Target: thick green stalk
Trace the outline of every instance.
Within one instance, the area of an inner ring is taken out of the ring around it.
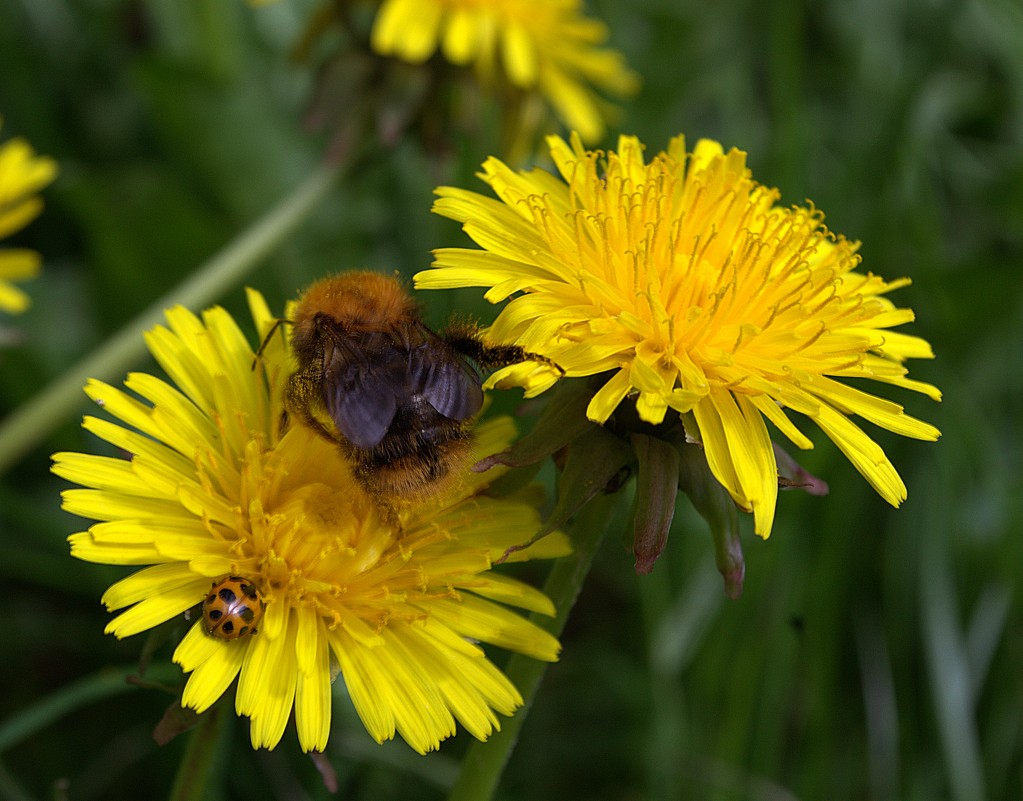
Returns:
[[[341,171],[342,167],[326,164],[319,167],[289,195],[219,252],[202,265],[180,285],[156,301],[96,350],[7,417],[0,426],[0,475],[4,472],[82,403],[82,388],[89,377],[112,381],[121,376],[145,354],[142,332],[163,321],[164,309],[178,305],[196,309],[205,307],[233,287],[264,258],[314,210],[330,190]]]
[[[524,697],[524,706],[486,742],[474,742],[469,748],[462,763],[462,769],[447,801],[489,801],[493,796],[518,737],[521,728],[548,664],[516,653],[509,661],[505,672]],[[576,600],[611,517],[611,509],[617,496],[599,495],[578,514],[570,530],[574,552],[555,563],[544,587],[545,592],[555,604],[557,615],[553,618],[533,615],[534,622],[556,636],[560,635]]]

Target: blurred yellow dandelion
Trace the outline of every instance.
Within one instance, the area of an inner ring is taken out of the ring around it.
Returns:
[[[915,319],[912,310],[895,306],[885,295],[910,283],[858,272],[858,244],[829,232],[818,209],[776,206],[780,193],[753,181],[743,152],[702,139],[690,153],[680,135],[647,163],[639,140],[622,136],[616,152],[587,152],[575,135],[570,144],[555,136],[547,139],[560,177],[541,170],[514,171],[494,157],[485,161],[481,175],[499,200],[457,188],[439,187],[435,211],[460,222],[482,250],[457,248],[436,250],[434,267],[415,276],[417,288],[487,287],[486,298],[494,304],[510,298],[487,335],[496,343],[513,343],[554,360],[570,376],[606,375],[586,409],[589,419],[603,424],[626,398],[632,398],[642,421],[661,424],[669,410],[681,414],[691,435],[702,443],[711,472],[742,509],[753,514],[757,534],[770,535],[778,489],[778,468],[765,418],[800,448],[813,444],[790,420],[786,409],[805,415],[825,432],[883,497],[895,506],[907,497],[904,484],[882,449],[850,419],[853,414],[903,436],[934,441],[939,430],[904,413],[902,407],[851,385],[846,379],[869,379],[941,398],[936,387],[907,378],[906,359],[934,356],[926,340],[890,330]],[[490,382],[523,385],[532,396],[550,387],[559,376],[525,364],[498,371]]]
[[[0,240],[22,229],[41,213],[44,203],[37,193],[55,179],[57,169],[55,161],[47,157],[37,156],[31,146],[23,138],[15,138],[0,146]],[[23,312],[29,305],[29,297],[11,282],[31,278],[38,273],[41,260],[39,254],[31,250],[20,248],[0,248],[0,311],[15,313]]]
[[[608,37],[607,27],[600,21],[583,15],[580,0],[384,0],[374,25],[371,44],[376,52],[416,63],[423,62],[439,49],[447,61],[459,66],[473,66],[485,81],[504,80],[516,88],[541,95],[568,127],[577,130],[585,142],[595,142],[603,136],[608,108],[597,90],[623,95],[636,91],[638,77],[628,69],[620,52],[601,47]]]
[[[69,538],[72,555],[89,562],[146,566],[111,586],[102,598],[109,610],[123,610],[106,628],[120,638],[142,632],[197,607],[215,585],[237,592],[212,598],[204,614],[243,617],[245,601],[263,614],[249,619],[256,633],[221,627],[225,620],[196,620],[172,655],[189,675],[181,703],[202,713],[237,680],[236,711],[250,718],[253,747],[275,747],[293,711],[302,749],[324,750],[330,729],[333,679],[338,672],[368,732],[379,742],[399,734],[418,752],[433,750],[460,725],[482,740],[500,726],[497,714],[510,715],[523,702],[518,691],[487,657],[482,644],[492,644],[548,661],[558,657],[558,641],[509,607],[553,614],[547,596],[521,582],[490,571],[491,561],[540,525],[534,497],[489,498],[482,495],[483,477],[472,473],[444,496],[400,511],[397,519],[362,491],[335,446],[300,425],[279,433],[282,385],[293,366],[284,336],[273,337],[253,370],[253,349],[233,318],[221,308],[210,309],[200,318],[180,307],[167,311],[168,324],[147,332],[147,346],[173,383],[143,373],[130,374],[124,384],[133,395],[93,379],[85,390],[116,422],[88,416],[83,426],[101,439],[131,455],[129,459],[81,453],[56,453],[54,472],[82,486],[64,491],[64,509],[99,522]],[[504,417],[481,427],[477,446],[482,454],[505,447],[515,431]],[[257,330],[265,333],[275,322],[261,295],[250,290],[249,303]],[[566,539],[560,537],[523,557],[551,557],[568,552]]]

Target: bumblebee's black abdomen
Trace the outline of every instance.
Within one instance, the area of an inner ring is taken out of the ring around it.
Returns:
[[[439,486],[451,473],[464,465],[469,456],[471,441],[471,425],[466,421],[453,420],[440,414],[419,396],[413,396],[409,402],[399,407],[388,433],[376,446],[366,449],[353,449],[352,456],[361,480],[371,490],[382,494],[414,497],[435,493]]]

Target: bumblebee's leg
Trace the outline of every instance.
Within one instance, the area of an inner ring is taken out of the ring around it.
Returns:
[[[265,349],[273,336],[282,325],[291,325],[292,321],[285,318],[275,318],[272,325],[263,339],[253,358],[252,369],[255,370],[257,364]]]
[[[471,359],[484,368],[491,369],[527,361],[535,361],[555,368],[564,376],[564,370],[550,359],[544,356],[526,351],[519,346],[511,345],[490,345],[482,340],[477,326],[471,323],[459,322],[449,325],[440,335],[445,342],[459,353]]]
[[[290,427],[290,415],[287,409],[281,411],[278,421],[277,438],[278,440],[283,437]]]
[[[344,440],[337,434],[329,430],[314,414],[316,393],[319,388],[319,382],[311,379],[300,371],[289,377],[284,389],[284,404],[285,410],[282,414],[282,432],[286,416],[291,413],[297,416],[305,425],[330,442],[340,445],[345,444]]]

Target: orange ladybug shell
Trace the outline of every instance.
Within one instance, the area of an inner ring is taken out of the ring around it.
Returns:
[[[203,603],[202,625],[207,634],[219,639],[232,640],[244,637],[255,633],[264,611],[264,604],[255,585],[246,579],[238,576],[230,576],[219,582],[214,582]]]

